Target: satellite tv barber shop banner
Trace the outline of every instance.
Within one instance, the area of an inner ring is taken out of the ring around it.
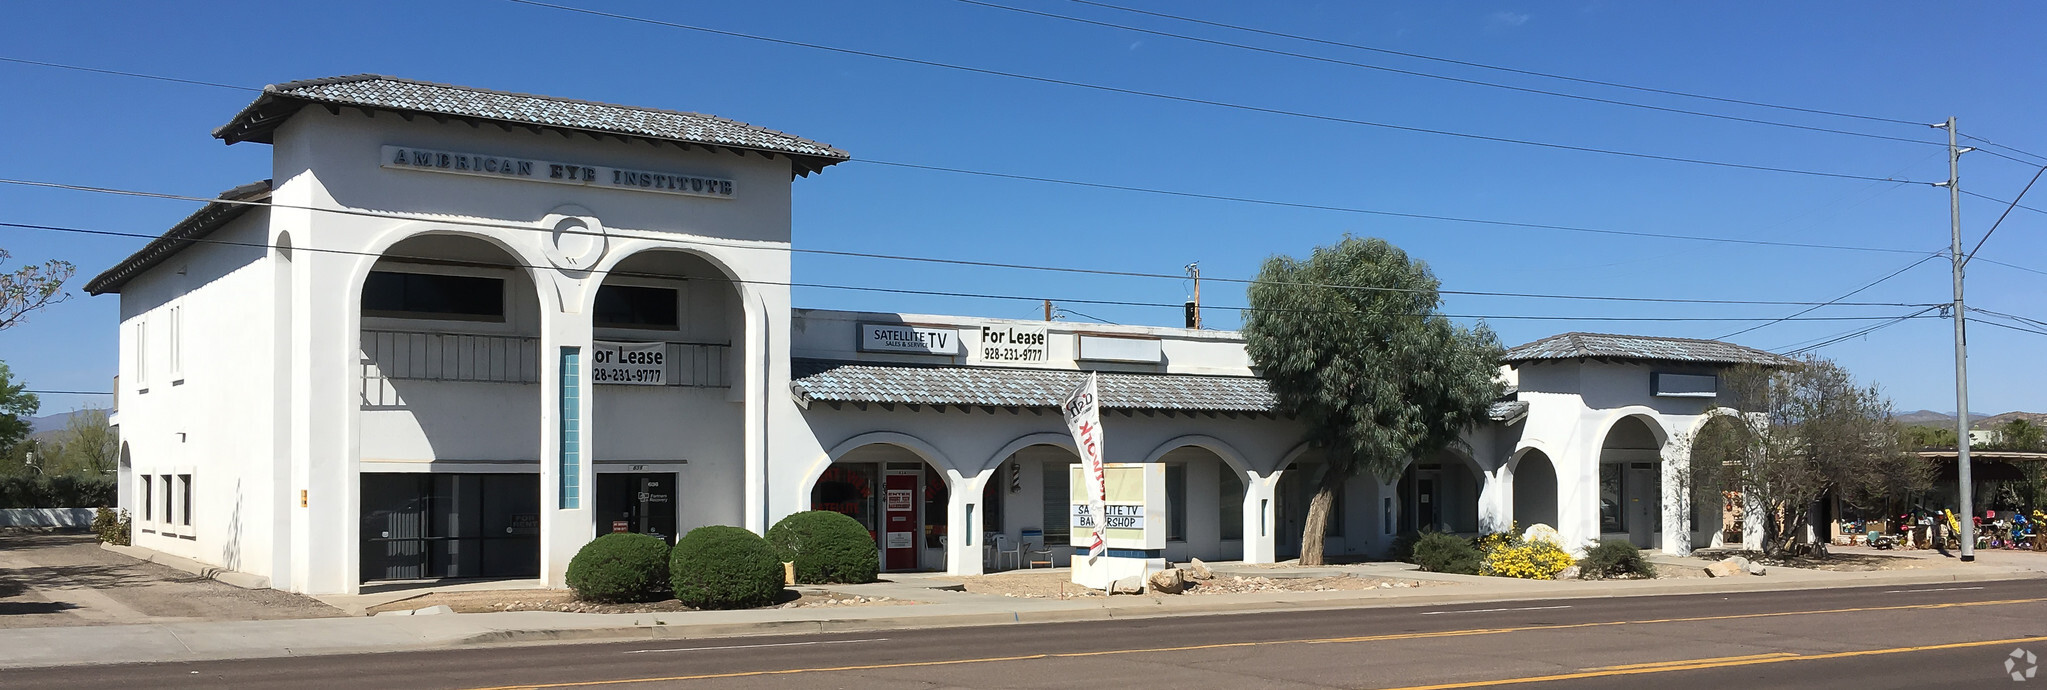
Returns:
[[[1106,475],[1102,452],[1102,432],[1099,415],[1097,375],[1090,373],[1086,381],[1068,396],[1062,407],[1067,425],[1076,442],[1077,451],[1082,460],[1082,472],[1085,483],[1088,507],[1096,525],[1106,524],[1106,502],[1107,498]],[[1089,559],[1098,558],[1106,552],[1104,529],[1094,529],[1089,551]]]

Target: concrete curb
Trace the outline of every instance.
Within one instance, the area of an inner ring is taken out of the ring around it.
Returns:
[[[228,570],[189,559],[135,546],[124,546],[103,542],[99,546],[107,551],[172,568],[244,589],[270,589],[270,581],[268,577]]]

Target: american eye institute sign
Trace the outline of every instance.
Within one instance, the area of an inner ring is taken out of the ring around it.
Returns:
[[[729,199],[735,196],[734,181],[726,179],[491,155],[385,145],[381,151],[381,166],[385,168],[436,172],[550,183],[657,192],[699,197]]]

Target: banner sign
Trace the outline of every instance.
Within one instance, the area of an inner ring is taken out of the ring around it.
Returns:
[[[1004,325],[985,325],[980,328],[981,334],[979,340],[969,354],[969,362],[982,364],[1041,363],[1048,361],[1048,329],[1042,326]]]
[[[861,336],[859,347],[860,351],[920,354],[953,355],[959,352],[958,334],[955,330],[947,328],[928,328],[889,324],[864,324],[860,324]]]
[[[643,343],[594,341],[591,356],[591,373],[593,384],[648,385],[657,386],[665,384],[666,358],[666,343],[660,342]]]
[[[1097,375],[1091,372],[1085,382],[1068,396],[1062,407],[1069,430],[1075,439],[1085,486],[1088,510],[1092,516],[1107,516],[1106,502],[1107,498],[1106,473],[1102,452],[1102,432],[1099,416]],[[1106,553],[1104,530],[1094,530],[1089,549],[1090,562]],[[1107,522],[1097,518],[1096,523]]]
[[[415,170],[560,184],[634,190],[721,199],[735,198],[734,181],[727,179],[596,166],[464,152],[445,151],[395,146],[381,146],[381,164],[383,168]]]

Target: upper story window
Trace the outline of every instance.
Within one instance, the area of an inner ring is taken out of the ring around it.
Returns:
[[[364,285],[362,305],[363,316],[402,318],[501,322],[505,320],[505,280],[498,278],[422,273],[371,271]]]
[[[182,364],[182,305],[172,305],[168,311],[168,366],[169,376],[174,385],[183,379]]]
[[[675,330],[679,328],[678,290],[671,288],[605,284],[600,286],[596,298],[593,317],[594,326],[601,327],[658,330]]]
[[[148,386],[148,323],[146,318],[137,318],[134,329],[135,347],[133,352],[134,360],[134,384],[140,389],[146,390]]]

